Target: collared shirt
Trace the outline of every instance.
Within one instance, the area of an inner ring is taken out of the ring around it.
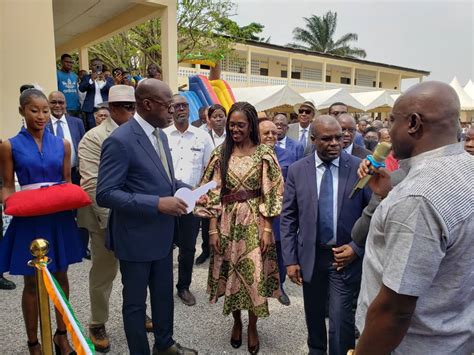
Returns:
[[[286,149],[287,136],[286,138],[286,136],[280,140],[277,141],[277,145],[282,148],[285,149]]]
[[[205,131],[207,134],[209,131],[209,129],[207,123],[204,123],[200,126],[199,127],[200,129]]]
[[[65,139],[70,143],[71,149],[71,167],[76,167],[78,162],[77,161],[77,156],[71,134],[65,115],[63,114],[60,119],[55,118],[57,117],[51,116],[51,121],[54,132],[54,135],[56,135],[57,129],[57,122],[59,121],[63,130],[64,136]]]
[[[472,275],[474,268],[474,186],[473,182],[474,158],[463,151],[462,144],[453,144],[423,153],[401,162],[401,167],[407,174],[406,178],[395,187],[374,211],[367,240],[363,264],[362,283],[357,310],[357,326],[361,333],[364,327],[368,308],[378,294],[382,284],[399,294],[419,297],[407,333],[392,354],[469,354],[474,348],[474,279]]]
[[[353,147],[354,143],[351,143],[348,147],[344,148],[344,151],[349,154],[352,155]]]
[[[197,127],[190,125],[186,131],[182,133],[173,125],[163,130],[167,135],[173,162],[176,179],[180,180],[195,188],[198,185],[209,160],[214,147],[210,135]]]
[[[333,187],[333,225],[334,237],[326,244],[336,244],[337,228],[337,220],[338,208],[337,204],[338,190],[338,181],[339,157],[330,162],[331,166],[330,167],[332,175]],[[316,170],[317,184],[317,192],[319,197],[320,188],[323,175],[326,169],[325,164],[320,158],[315,151]]]
[[[225,139],[226,135],[226,131],[223,132],[222,136],[218,136],[213,129],[211,132],[212,138],[213,144],[214,142],[214,147],[217,147],[223,143]]]
[[[94,107],[98,107],[99,104],[103,103],[102,95],[101,94],[101,90],[106,84],[106,82],[105,81],[101,81],[89,79],[89,83],[95,85],[95,86]]]
[[[144,131],[146,135],[157,152],[159,151],[157,139],[153,133],[154,133],[155,129],[151,124],[146,121],[137,113],[134,113],[134,118],[138,123]]]
[[[309,130],[310,126],[309,126],[305,128],[301,127],[300,123],[299,126],[299,130],[298,141],[300,141],[304,131],[306,134],[306,139],[308,142],[309,133],[310,135]],[[305,144],[307,144],[306,142]]]

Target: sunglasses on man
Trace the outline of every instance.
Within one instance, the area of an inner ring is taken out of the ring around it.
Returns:
[[[313,111],[310,109],[299,109],[298,112],[299,114],[303,114],[304,113],[308,115],[312,113]]]

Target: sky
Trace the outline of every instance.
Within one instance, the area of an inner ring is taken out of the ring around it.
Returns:
[[[432,72],[427,80],[439,80],[449,83],[455,75],[463,87],[470,78],[474,81],[474,0],[454,1],[428,1],[424,0],[400,1],[373,0],[369,1],[336,0],[330,1],[308,0],[233,0],[237,4],[236,15],[231,18],[242,26],[254,21],[266,26],[262,36],[270,39],[270,43],[284,45],[293,41],[292,30],[296,27],[304,27],[303,17],[309,17],[313,14],[320,16],[329,11],[337,11],[338,20],[335,39],[348,32],[358,33],[358,42],[352,45],[365,49],[367,53],[366,60],[423,70]],[[405,80],[402,90],[413,83]]]

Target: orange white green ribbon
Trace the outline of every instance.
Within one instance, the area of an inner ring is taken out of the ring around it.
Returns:
[[[61,315],[67,329],[71,335],[73,346],[78,355],[90,355],[95,354],[95,349],[90,339],[85,336],[83,329],[77,319],[70,304],[57,281],[51,274],[45,264],[40,267],[43,276],[45,287],[50,298]]]

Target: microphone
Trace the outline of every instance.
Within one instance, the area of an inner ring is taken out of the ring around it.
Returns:
[[[367,158],[370,162],[369,168],[372,173],[375,168],[385,167],[385,160],[389,154],[391,149],[391,144],[387,142],[380,142],[376,147],[372,155],[368,155]],[[361,190],[365,187],[370,179],[371,179],[372,175],[370,174],[361,179],[359,179],[353,188],[349,196],[350,200]]]

